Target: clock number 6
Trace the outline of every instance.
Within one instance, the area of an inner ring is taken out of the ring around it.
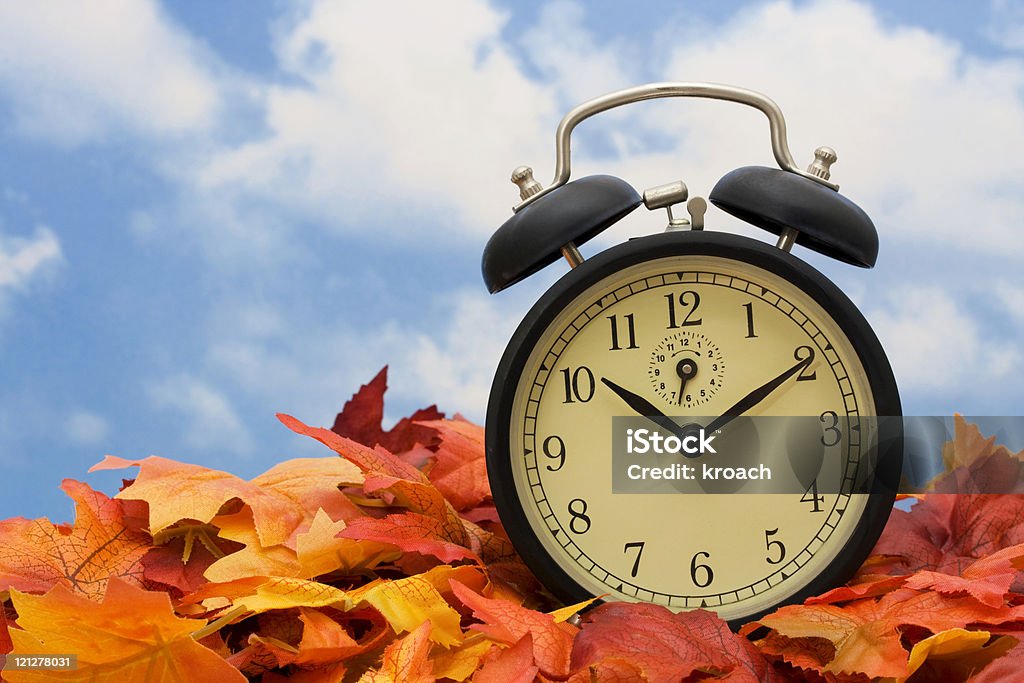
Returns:
[[[671,294],[664,295],[668,302],[668,322],[667,329],[700,325],[702,322],[702,318],[690,319],[698,308],[700,304],[700,297],[698,293],[691,290],[687,290],[678,295],[679,303],[686,313],[681,322],[677,323],[675,303],[675,296]]]
[[[702,557],[710,559],[710,553],[704,551],[700,551],[694,555],[691,561],[690,571],[691,579],[696,587],[703,588],[708,586],[713,582],[714,576],[712,568],[706,564],[698,563],[698,559]],[[703,575],[703,581],[698,579],[698,571],[702,571]]]

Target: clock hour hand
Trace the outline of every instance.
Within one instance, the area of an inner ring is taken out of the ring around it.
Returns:
[[[722,415],[711,422],[706,428],[707,432],[712,433],[721,428],[737,417],[754,407],[765,399],[791,377],[806,368],[814,357],[808,357],[800,361],[779,375],[752,391],[737,402]]]
[[[696,362],[690,358],[685,358],[677,362],[676,371],[681,380],[678,396],[678,404],[682,405],[686,385],[689,379],[695,376],[697,372]]]
[[[683,428],[670,418],[660,411],[657,407],[641,396],[622,387],[603,376],[600,380],[607,386],[633,410],[640,415],[650,420],[667,431],[681,438],[685,435]]]

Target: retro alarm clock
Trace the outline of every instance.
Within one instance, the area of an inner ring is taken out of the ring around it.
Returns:
[[[495,294],[564,257],[572,268],[529,310],[501,358],[491,390],[486,419],[486,456],[491,488],[500,518],[522,558],[550,591],[565,601],[591,599],[656,603],[674,610],[706,608],[734,625],[846,582],[870,552],[890,514],[902,460],[900,435],[884,434],[871,418],[902,415],[897,386],[883,348],[861,313],[837,286],[790,251],[797,244],[855,266],[873,267],[879,241],[872,220],[829,179],[836,152],[820,146],[806,171],[797,167],[789,151],[784,118],[777,104],[762,94],[731,86],[697,83],[655,83],[615,92],[581,104],[564,117],[556,132],[556,171],[552,184],[542,188],[526,166],[512,172],[522,201],[486,245],[481,266],[487,288]],[[666,97],[713,98],[755,107],[767,116],[777,168],[750,166],[728,172],[708,194],[712,205],[778,237],[770,243],[704,228],[707,203],[676,181],[639,193],[624,180],[603,174],[570,181],[570,135],[578,123],[595,114],[630,103]],[[678,415],[706,415],[701,426],[720,434],[738,416],[808,416],[818,420],[826,465],[803,489],[789,493],[670,494],[616,493],[612,485],[612,421],[617,415],[646,419],[653,429],[681,435]],[[643,204],[650,210],[668,209],[668,227],[656,234],[635,238],[585,259],[577,248]]]

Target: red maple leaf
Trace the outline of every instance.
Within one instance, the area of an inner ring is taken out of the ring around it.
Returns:
[[[417,422],[443,419],[444,415],[434,406],[418,410],[412,416],[400,419],[391,430],[383,431],[382,426],[384,407],[383,397],[387,387],[387,365],[367,384],[362,386],[344,406],[342,411],[337,415],[331,431],[372,448],[379,444],[395,455],[413,449],[417,444],[429,447],[436,446],[439,441],[437,433],[428,427],[420,426]]]
[[[772,669],[761,654],[744,638],[734,634],[725,622],[712,613],[704,610],[674,613],[664,607],[648,604],[606,603],[592,610],[586,615],[582,629],[574,644],[572,654],[572,668],[573,672],[609,668],[609,673],[629,671],[623,667],[625,662],[643,677],[632,680],[645,680],[651,683],[681,681],[696,673],[714,677],[725,677],[731,681],[763,682],[777,680]]]

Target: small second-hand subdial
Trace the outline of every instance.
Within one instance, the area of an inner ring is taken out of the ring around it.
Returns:
[[[667,335],[652,351],[648,369],[649,377],[655,390],[669,405],[690,408],[704,404],[721,388],[725,375],[725,361],[719,347],[701,333],[684,330]]]

